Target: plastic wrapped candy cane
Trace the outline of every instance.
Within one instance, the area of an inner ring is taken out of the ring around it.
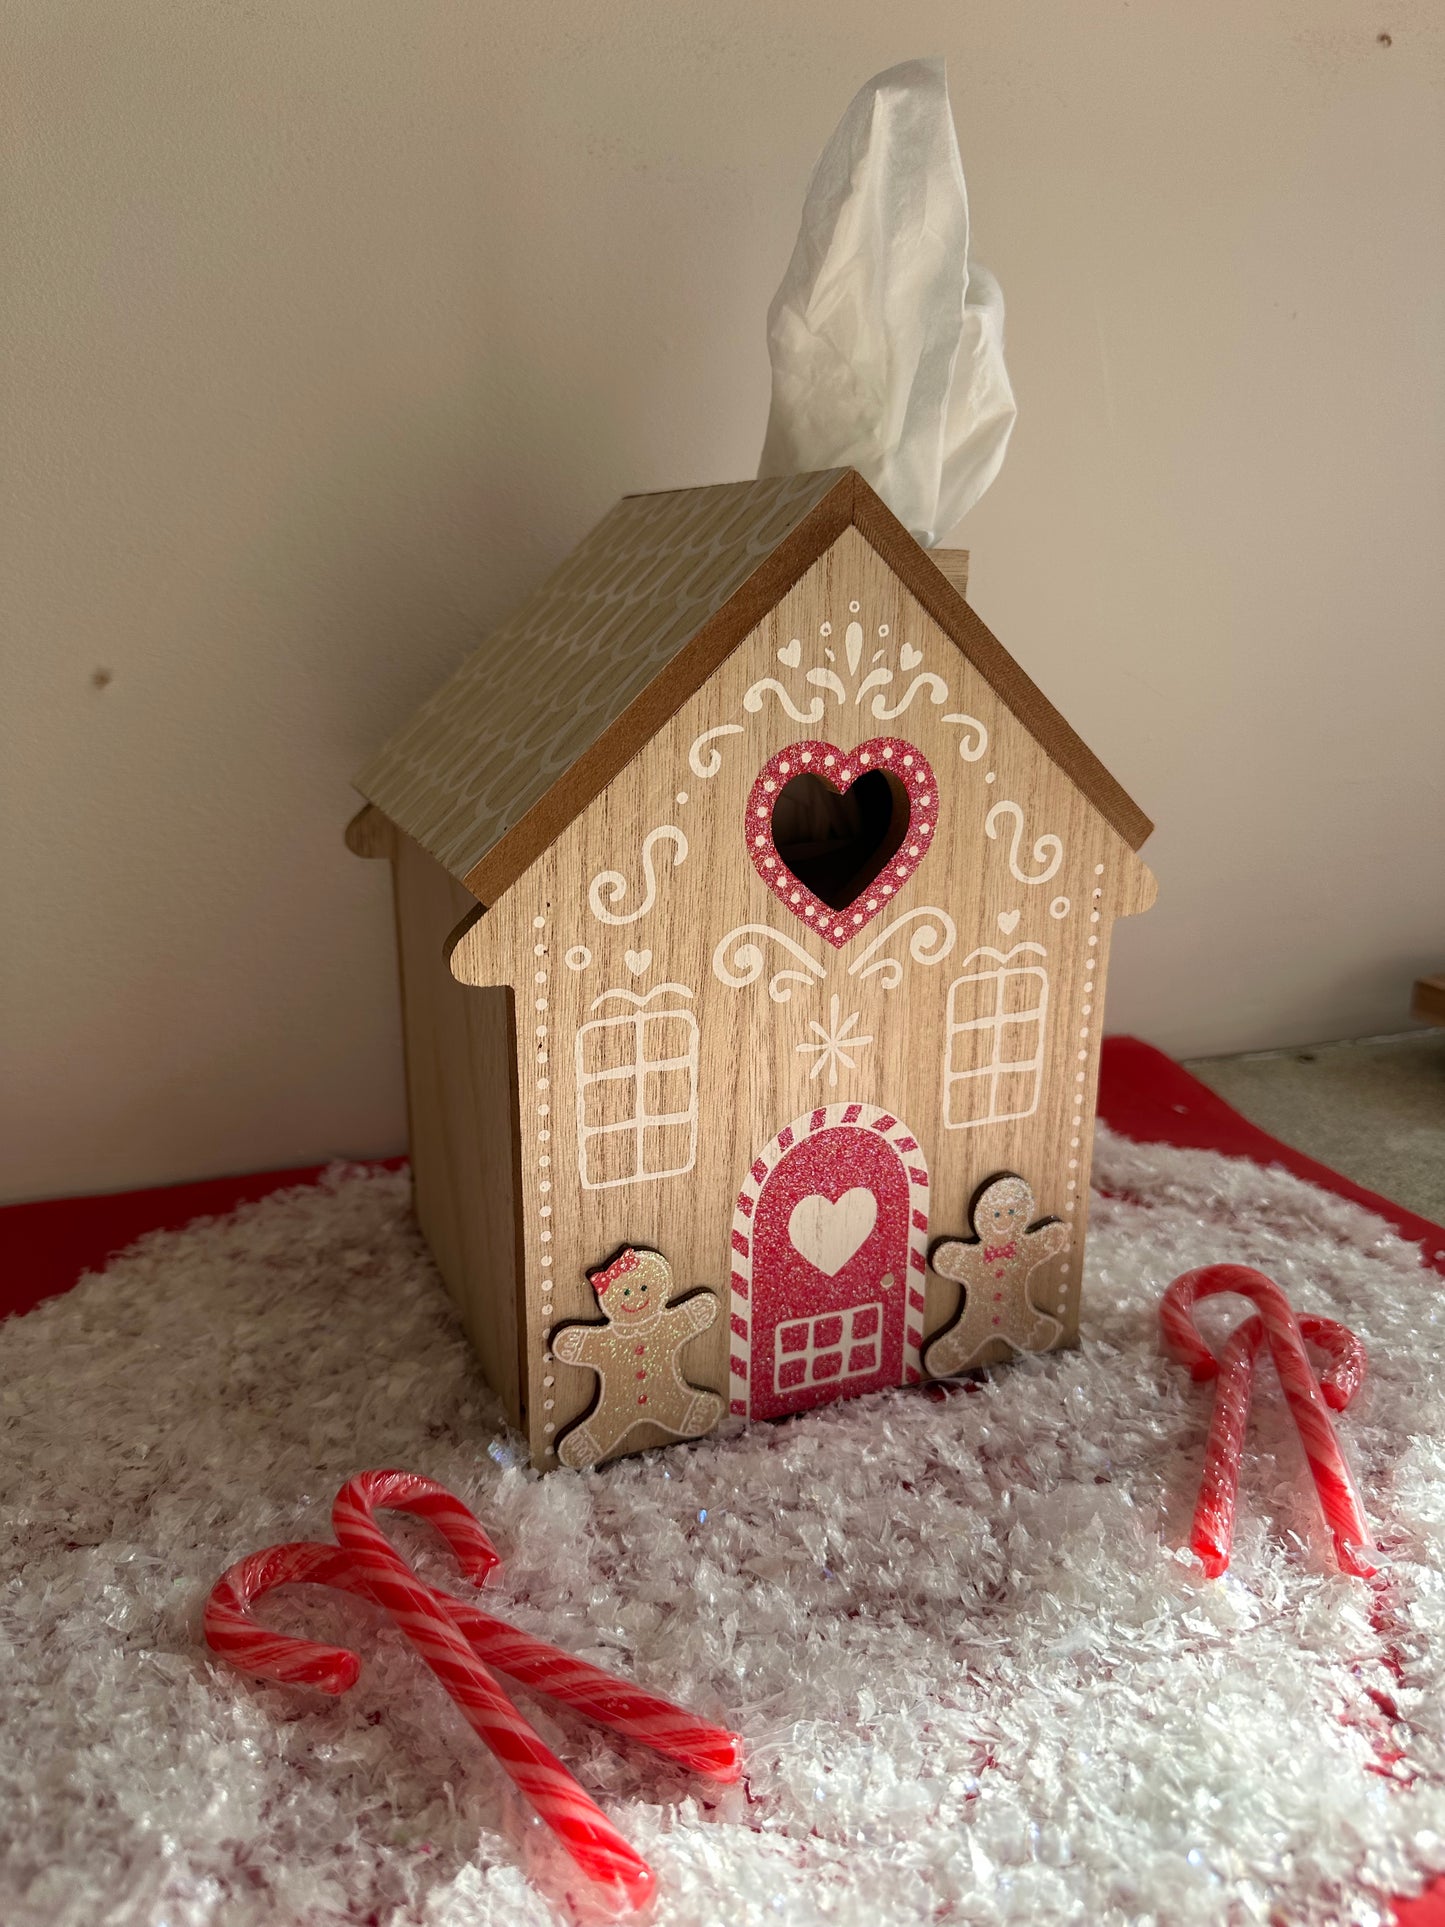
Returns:
[[[293,1542],[270,1547],[247,1556],[226,1571],[211,1590],[204,1612],[204,1633],[211,1649],[242,1671],[285,1684],[307,1685],[329,1694],[341,1694],[356,1682],[361,1668],[357,1655],[349,1650],[266,1629],[250,1620],[250,1606],[278,1586],[307,1583],[323,1584],[369,1597],[348,1555],[336,1546],[305,1542]]]
[[[1263,1320],[1256,1314],[1231,1333],[1219,1362],[1215,1398],[1189,1543],[1211,1578],[1227,1569],[1231,1550],[1241,1464],[1258,1355],[1266,1334]],[[1364,1374],[1364,1348],[1348,1329],[1329,1319],[1307,1316],[1298,1319],[1303,1338],[1328,1354],[1329,1362],[1319,1381],[1326,1402],[1335,1410],[1345,1409]]]
[[[206,1609],[205,1630],[211,1647],[245,1671],[338,1694],[356,1679],[359,1662],[348,1650],[272,1632],[252,1621],[249,1608],[266,1592],[284,1583],[323,1583],[364,1597],[387,1609],[590,1883],[581,1899],[588,1913],[630,1911],[646,1901],[655,1884],[649,1869],[529,1727],[488,1671],[490,1666],[691,1768],[723,1781],[739,1777],[742,1757],[736,1736],[424,1584],[382,1537],[371,1515],[379,1507],[410,1512],[433,1521],[452,1548],[465,1573],[480,1584],[499,1561],[483,1529],[460,1502],[432,1481],[400,1471],[361,1474],[339,1494],[333,1516],[341,1546],[296,1543],[267,1549],[237,1563],[216,1583]]]
[[[430,1588],[416,1578],[373,1521],[373,1509],[412,1499],[420,1482],[409,1474],[383,1471],[360,1474],[341,1489],[333,1506],[332,1523],[340,1546],[350,1554],[372,1597],[383,1607],[444,1687],[522,1794],[553,1830],[583,1873],[601,1889],[612,1889],[634,1908],[649,1900],[656,1882],[651,1870],[541,1740],[476,1656],[448,1612],[440,1607]]]
[[[741,1777],[742,1755],[738,1737],[658,1695],[580,1660],[452,1596],[430,1589],[437,1604],[450,1615],[480,1661],[528,1688],[551,1698],[692,1771],[726,1783]],[[335,1545],[295,1541],[249,1555],[227,1571],[212,1591],[205,1612],[205,1633],[211,1648],[244,1672],[283,1683],[308,1685],[333,1695],[346,1691],[359,1676],[360,1662],[352,1651],[269,1630],[252,1620],[249,1609],[266,1594],[283,1585],[312,1583],[339,1589],[372,1602],[373,1596],[350,1556]]]
[[[1341,1567],[1356,1576],[1371,1576],[1373,1541],[1355,1484],[1328,1412],[1346,1408],[1363,1378],[1365,1359],[1362,1343],[1344,1327],[1322,1318],[1297,1319],[1282,1290],[1264,1274],[1243,1265],[1213,1265],[1186,1273],[1169,1285],[1160,1307],[1164,1342],[1198,1380],[1217,1380],[1216,1396],[1190,1542],[1211,1577],[1224,1571],[1229,1560],[1240,1466],[1258,1351],[1267,1340],[1289,1409],[1294,1417]],[[1193,1308],[1201,1298],[1235,1292],[1256,1304],[1259,1313],[1234,1331],[1219,1358],[1207,1346],[1193,1322]],[[1306,1338],[1326,1352],[1330,1363],[1318,1379],[1305,1348]]]

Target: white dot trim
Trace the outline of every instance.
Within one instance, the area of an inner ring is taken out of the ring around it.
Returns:
[[[536,1164],[539,1170],[550,1168],[551,1159],[543,1148],[551,1141],[547,1121],[550,1115],[550,1077],[546,1068],[549,1063],[548,1001],[545,995],[535,997],[535,1009],[543,1018],[535,1026],[534,1064]],[[540,1289],[539,1317],[550,1324],[555,1315],[551,1253],[539,1253]],[[549,949],[547,916],[539,915],[533,918],[533,929],[540,934],[533,953],[542,962],[534,973],[535,985],[545,987],[549,981],[545,962]],[[553,1204],[543,1201],[537,1207],[539,1242],[549,1242],[553,1236],[547,1222],[553,1216]],[[570,970],[585,969],[592,961],[591,952],[584,946],[575,946],[563,958]],[[551,1179],[539,1178],[537,1188],[543,1198],[552,1191]],[[555,1400],[549,1397],[541,1401],[543,1411],[553,1411]],[[557,1428],[550,1421],[542,1427],[544,1435],[552,1435]],[[549,1375],[542,1382],[550,1388],[556,1381]],[[555,1448],[548,1444],[544,1452],[551,1457]],[[544,1355],[544,1360],[550,1359],[550,1349]]]

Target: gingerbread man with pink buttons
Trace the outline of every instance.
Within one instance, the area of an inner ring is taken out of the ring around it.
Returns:
[[[1056,1343],[1062,1329],[1060,1320],[1041,1310],[1031,1296],[1030,1279],[1042,1264],[1066,1251],[1070,1242],[1069,1228],[1056,1219],[1034,1220],[1035,1200],[1029,1184],[1017,1174],[1005,1173],[989,1181],[977,1195],[971,1212],[974,1240],[942,1240],[931,1255],[933,1271],[963,1287],[962,1303],[957,1318],[927,1345],[923,1361],[926,1372],[937,1379],[973,1368],[988,1345],[1001,1339],[1017,1352],[1046,1351]]]
[[[600,1381],[594,1408],[558,1441],[558,1460],[575,1470],[593,1466],[612,1454],[637,1425],[652,1424],[679,1438],[699,1437],[713,1429],[722,1414],[723,1401],[718,1394],[692,1386],[682,1376],[678,1354],[690,1339],[714,1325],[719,1301],[704,1288],[671,1305],[672,1273],[667,1261],[657,1252],[626,1247],[608,1265],[588,1275],[606,1319],[604,1324],[572,1324],[557,1328],[550,1345],[556,1360],[591,1368]]]

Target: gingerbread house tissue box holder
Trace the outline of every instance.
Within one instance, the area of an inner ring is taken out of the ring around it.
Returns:
[[[1155,883],[1137,853],[1153,826],[965,603],[965,556],[923,550],[855,471],[834,471],[625,498],[365,768],[348,842],[356,853],[390,858],[395,894],[416,1211],[485,1372],[540,1468],[586,1466],[742,1419],[766,1419],[1076,1341],[1105,975],[1114,918],[1149,908]]]

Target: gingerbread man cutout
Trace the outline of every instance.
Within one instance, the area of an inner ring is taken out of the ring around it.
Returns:
[[[929,1376],[944,1377],[973,1367],[987,1345],[1001,1339],[1020,1352],[1045,1351],[1055,1344],[1062,1330],[1061,1321],[1039,1310],[1030,1297],[1028,1279],[1039,1266],[1069,1247],[1069,1228],[1054,1218],[1032,1223],[1036,1202],[1026,1180],[1008,1172],[988,1182],[971,1207],[974,1241],[943,1240],[932,1253],[933,1270],[964,1287],[958,1318],[927,1345],[923,1363]]]
[[[614,1452],[637,1425],[650,1422],[680,1438],[697,1438],[714,1428],[724,1406],[719,1394],[694,1387],[683,1378],[678,1359],[683,1344],[715,1323],[719,1302],[711,1292],[701,1289],[673,1305],[667,1302],[673,1279],[668,1262],[657,1252],[626,1247],[609,1265],[588,1275],[606,1318],[605,1324],[570,1324],[557,1329],[550,1340],[553,1356],[564,1363],[590,1367],[600,1379],[597,1399],[592,1411],[564,1434],[557,1446],[559,1460],[575,1470],[593,1466]]]

